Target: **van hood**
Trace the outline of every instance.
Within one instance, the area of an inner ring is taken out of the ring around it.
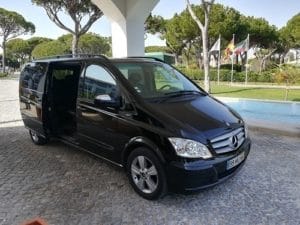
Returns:
[[[162,118],[160,121],[165,127],[178,132],[177,134],[185,138],[194,139],[210,139],[241,126],[243,122],[241,117],[233,110],[219,101],[209,96],[194,96],[190,97],[184,97],[176,98],[160,103],[148,103],[152,112],[158,116],[157,118]]]

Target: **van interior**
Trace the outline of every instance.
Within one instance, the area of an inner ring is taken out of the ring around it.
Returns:
[[[81,65],[77,63],[62,63],[58,64],[53,64],[50,68],[50,73],[52,74],[50,84],[50,91],[49,89],[50,97],[51,111],[50,115],[51,127],[53,133],[59,136],[71,136],[76,130],[76,105],[78,89],[79,77],[80,77]]]

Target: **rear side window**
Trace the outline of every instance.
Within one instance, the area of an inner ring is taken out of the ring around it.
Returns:
[[[52,76],[57,80],[65,80],[65,79],[69,77],[67,76],[74,76],[74,70],[68,69],[61,68],[63,69],[61,69],[57,68],[59,69],[54,69],[52,73]]]
[[[29,63],[31,64],[27,64],[20,75],[21,87],[26,88],[40,92],[43,92],[44,88],[46,75],[47,65],[46,63]]]

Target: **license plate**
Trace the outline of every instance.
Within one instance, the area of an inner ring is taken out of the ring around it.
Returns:
[[[229,170],[238,165],[245,159],[245,154],[243,151],[241,154],[232,159],[227,161],[227,170]]]

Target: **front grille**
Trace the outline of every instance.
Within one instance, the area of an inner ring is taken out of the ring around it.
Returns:
[[[210,141],[213,148],[217,154],[220,154],[229,152],[234,151],[240,147],[243,143],[245,139],[245,132],[243,127],[241,127],[229,133],[219,136],[215,138]]]

